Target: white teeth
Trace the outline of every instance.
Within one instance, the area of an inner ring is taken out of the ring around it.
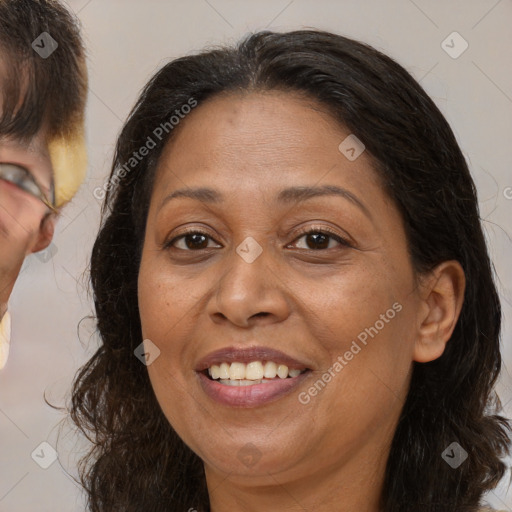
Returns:
[[[277,373],[277,367],[276,363],[269,361],[265,363],[264,370],[264,377],[267,378],[272,379],[276,377]]]
[[[233,362],[230,367],[229,372],[229,377],[231,380],[240,379],[245,379],[246,367],[245,363]]]
[[[222,379],[229,379],[229,373],[230,365],[227,363],[222,363],[220,366],[220,374],[219,378]]]
[[[208,370],[209,375],[213,380],[217,380],[223,384],[235,386],[241,386],[257,384],[264,382],[268,382],[276,378],[284,379],[296,377],[306,370],[293,369],[289,369],[287,365],[281,364],[277,364],[271,361],[261,362],[263,361],[253,361],[247,364],[239,362],[228,363],[224,362],[219,365],[212,365]]]
[[[245,378],[249,380],[261,380],[264,374],[263,370],[263,366],[261,361],[255,361],[246,365]]]
[[[211,369],[210,367],[211,372],[210,374],[213,380],[214,379],[219,379],[220,375],[220,367],[217,365],[212,365]]]
[[[277,375],[282,379],[287,378],[288,376],[288,366],[284,365],[279,365],[277,369]]]

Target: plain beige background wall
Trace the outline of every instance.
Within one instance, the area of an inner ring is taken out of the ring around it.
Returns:
[[[417,78],[447,117],[468,160],[478,188],[482,216],[498,274],[504,313],[503,350],[506,366],[512,366],[512,220],[512,150],[510,140],[512,129],[512,3],[508,0],[366,0],[280,0],[246,1],[224,0],[150,0],[69,0],[69,5],[80,18],[89,55],[90,89],[87,114],[90,163],[88,178],[75,200],[64,209],[52,247],[43,254],[31,256],[26,262],[10,304],[13,322],[11,357],[0,377],[0,512],[67,512],[84,510],[83,495],[66,472],[76,475],[76,438],[64,429],[59,438],[57,424],[65,413],[50,409],[43,396],[56,405],[65,404],[74,372],[94,350],[93,322],[86,320],[81,324],[79,341],[77,323],[93,310],[87,287],[87,262],[98,225],[100,204],[93,194],[94,188],[102,185],[109,169],[116,135],[145,82],[166,60],[202,49],[206,45],[234,42],[249,31],[263,29],[286,30],[307,27],[326,29],[365,41],[395,58]],[[502,481],[499,488],[488,496],[488,502],[497,508],[512,510],[512,491],[508,492],[508,481]],[[506,367],[498,388],[508,417],[512,416],[512,383]],[[58,459],[53,462],[53,449],[57,449]],[[50,466],[45,470],[33,460]]]

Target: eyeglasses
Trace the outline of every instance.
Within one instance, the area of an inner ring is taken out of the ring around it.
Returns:
[[[27,193],[42,201],[51,211],[56,213],[57,211],[54,205],[54,188],[52,183],[50,192],[51,196],[50,198],[45,194],[41,186],[37,182],[32,174],[25,168],[19,165],[10,163],[0,163],[0,178],[15,185]]]

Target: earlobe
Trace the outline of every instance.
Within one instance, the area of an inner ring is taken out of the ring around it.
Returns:
[[[414,348],[413,360],[419,362],[433,361],[442,355],[455,327],[461,311],[464,298],[465,284],[465,274],[459,262],[451,259],[440,264],[423,280],[421,312],[419,317],[418,334]]]
[[[38,236],[36,242],[32,248],[30,252],[35,253],[43,250],[47,248],[50,244],[53,238],[55,228],[56,216],[54,213],[48,213],[41,221]]]

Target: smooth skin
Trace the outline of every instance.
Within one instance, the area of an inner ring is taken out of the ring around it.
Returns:
[[[56,216],[43,202],[13,184],[0,179],[0,319],[7,309],[7,302],[25,258],[29,254],[43,250],[50,244],[54,232]],[[0,162],[20,165],[30,172],[41,186],[45,194],[49,195],[52,177],[52,168],[44,127],[34,138],[27,143],[5,137],[0,139]]]
[[[401,215],[384,190],[366,151],[352,163],[337,148],[349,134],[321,106],[293,93],[272,91],[220,95],[203,103],[188,115],[164,150],[159,161],[148,217],[139,276],[139,303],[143,336],[159,347],[161,354],[148,368],[151,382],[162,410],[177,433],[204,461],[212,512],[247,511],[377,512],[390,445],[410,382],[413,361],[433,361],[443,353],[461,311],[465,276],[458,261],[443,262],[428,275],[416,276],[411,264]],[[194,368],[198,360],[212,351],[229,346],[245,347],[255,345],[274,347],[305,363],[313,371],[297,391],[258,407],[236,408],[218,404],[203,392]],[[345,353],[359,334],[378,320],[396,302],[403,307],[306,406],[297,399]],[[326,185],[345,188],[363,205],[339,195],[323,195],[301,200],[278,202],[279,191],[289,187]],[[166,196],[181,188],[211,187],[224,197],[217,202],[181,197],[165,201]],[[253,263],[246,263],[235,250],[247,237],[253,237],[264,251]],[[332,231],[347,243],[303,235],[300,230]],[[187,229],[205,233],[207,238],[181,237]],[[242,456],[249,451],[256,454],[250,466]]]

